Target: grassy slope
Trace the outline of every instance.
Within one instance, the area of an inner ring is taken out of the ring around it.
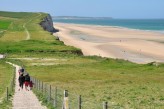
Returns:
[[[4,30],[8,29],[8,28],[11,23],[10,21],[0,21],[1,26],[0,24],[0,30]]]
[[[40,13],[15,13],[14,17],[12,12],[12,14],[10,13],[5,14],[4,12],[0,13],[0,15],[4,15],[10,17],[17,18],[15,21],[15,19],[13,20],[11,25],[9,26],[7,31],[0,39],[0,53],[4,53],[27,52],[65,52],[70,51],[74,52],[78,50],[79,52],[79,49],[76,49],[72,47],[68,47],[63,44],[62,42],[55,40],[55,38],[46,31],[45,32],[39,24],[40,21],[48,14]],[[31,37],[31,39],[26,41],[27,40],[25,40],[27,36],[24,28],[23,27],[24,24],[25,26],[29,32]],[[4,23],[2,20],[0,23]],[[10,18],[6,18],[6,20],[8,19]],[[3,19],[4,21],[4,18]]]
[[[109,101],[127,108],[150,108],[150,106],[154,106],[154,107],[158,108],[162,107],[164,95],[163,94],[164,89],[163,85],[164,81],[164,76],[163,72],[164,70],[164,66],[162,65],[158,67],[151,65],[139,65],[123,61],[117,61],[110,59],[104,59],[94,58],[92,59],[88,58],[72,57],[67,58],[63,58],[66,60],[60,60],[48,61],[44,60],[23,61],[23,63],[26,63],[26,69],[34,76],[40,79],[53,85],[53,86],[57,86],[63,89],[68,89],[70,93],[81,94],[85,100],[96,101],[100,104],[103,101]],[[39,63],[55,63],[58,65],[46,66],[39,65]],[[35,64],[38,63],[38,65]]]
[[[28,52],[32,53],[30,52],[63,52],[61,51],[65,52],[69,51],[73,50],[71,51],[77,50],[71,47],[66,47],[60,44],[63,44],[60,42],[50,42],[42,41],[32,40],[28,40],[26,41],[21,41],[16,43],[12,43],[12,42],[7,44],[6,42],[1,42],[0,45],[0,53],[15,53]]]
[[[4,60],[0,60],[0,96],[1,98],[3,93],[4,95],[4,90],[6,90],[6,88],[9,83],[11,78],[10,78],[13,72],[13,70],[11,66],[7,64],[6,64]]]
[[[0,19],[0,37],[2,37],[7,29],[8,29],[10,24],[11,24],[12,20],[8,19],[7,20],[3,18],[0,17],[1,21]]]
[[[52,84],[53,86],[57,86],[63,89],[68,89],[70,93],[82,94],[84,100],[86,98],[88,99],[86,100],[97,101],[95,105],[101,105],[101,101],[108,101],[126,108],[151,108],[149,107],[164,108],[164,89],[163,85],[164,81],[164,64],[157,67],[153,65],[139,65],[128,62],[125,61],[94,57],[85,57],[76,55],[71,53],[78,50],[78,49],[71,47],[66,46],[61,42],[58,41],[49,33],[43,30],[38,24],[41,20],[47,14],[41,13],[41,15],[38,13],[21,13],[12,15],[11,12],[7,14],[3,13],[5,17],[14,17],[13,24],[9,28],[9,29],[1,39],[0,37],[0,53],[8,53],[8,58],[22,58],[26,57],[29,58],[34,57],[40,59],[30,60],[25,60],[17,61],[9,60],[16,63],[23,64],[26,66],[27,71],[29,71],[31,75],[36,77],[40,79],[45,82]],[[29,31],[31,35],[31,40],[25,41],[26,35],[22,27],[27,21],[26,26]],[[43,58],[49,58],[52,60],[47,60]],[[51,65],[42,65],[44,64],[53,64]]]
[[[5,99],[6,95],[5,96],[6,93],[6,87],[10,87],[10,83],[12,78],[13,71],[13,67],[9,66],[11,65],[6,64],[4,60],[0,60],[0,108],[3,109],[8,109],[11,105],[11,101],[5,101],[6,97]]]

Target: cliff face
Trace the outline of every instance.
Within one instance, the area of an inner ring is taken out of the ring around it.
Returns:
[[[45,30],[51,32],[56,32],[55,28],[53,26],[53,22],[51,16],[48,14],[45,18],[44,17],[42,22],[40,22],[40,24],[43,28]]]

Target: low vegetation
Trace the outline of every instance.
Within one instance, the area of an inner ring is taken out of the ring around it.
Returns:
[[[1,26],[0,24],[0,30],[4,30],[8,29],[8,28],[11,23],[10,21],[0,21]]]
[[[163,107],[163,94],[164,86],[163,88],[164,78],[164,65],[159,65],[158,67],[153,65],[139,65],[124,61],[120,60],[116,60],[104,58],[104,59],[97,57],[78,57],[74,56],[76,57],[72,57],[66,58],[53,60],[43,59],[24,60],[22,61],[26,66],[27,71],[33,76],[45,82],[50,84],[55,87],[63,89],[67,89],[71,93],[83,96],[84,102],[90,102],[90,105],[100,105],[104,101],[109,101],[110,105],[115,105],[120,107],[129,108],[159,108]],[[94,104],[95,101],[98,104]]]
[[[88,106],[94,108],[101,106],[103,101],[108,101],[110,106],[114,108],[134,108],[138,109],[151,108],[155,108],[160,109],[164,108],[164,68],[164,64],[156,65],[152,63],[144,65],[135,64],[127,61],[122,60],[97,57],[96,56],[86,57],[81,55],[81,51],[79,49],[69,46],[65,46],[63,42],[54,39],[56,38],[48,32],[43,30],[39,24],[39,22],[48,14],[42,13],[10,13],[0,12],[5,18],[11,21],[11,18],[13,23],[8,26],[8,29],[2,37],[0,37],[0,54],[6,54],[7,60],[20,65],[24,65],[27,72],[29,72],[31,76],[35,77],[46,83],[50,84],[54,87],[58,87],[60,89],[65,89],[69,90],[70,95],[82,95],[82,100],[88,103]],[[31,35],[30,40],[26,40],[26,34],[24,29],[22,25],[25,25]],[[5,82],[0,79],[2,84]],[[6,74],[2,73],[2,77]],[[5,63],[4,66],[8,66]],[[3,92],[5,89],[2,89]]]
[[[21,41],[16,43],[14,42],[9,43],[5,42],[1,42],[0,45],[0,53],[23,53],[27,52],[31,53],[48,52],[54,53],[55,52],[76,52],[76,50],[78,54],[78,50],[80,51],[79,49],[75,49],[75,48],[63,45],[63,43],[61,42],[57,42],[53,41],[55,42],[44,41],[30,40],[25,41],[27,40],[23,41]]]
[[[11,79],[12,81],[13,70],[12,66],[11,66],[7,64],[6,64],[4,60],[0,60],[0,108],[2,109],[6,109],[11,108],[11,99],[8,101],[6,101],[6,91],[7,87],[11,88],[10,85]],[[10,95],[8,96],[11,96],[11,92]]]

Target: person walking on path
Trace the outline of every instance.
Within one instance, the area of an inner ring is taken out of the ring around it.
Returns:
[[[34,89],[33,88],[34,83],[31,81],[30,80],[29,87],[30,85],[30,90]]]
[[[20,67],[19,72],[18,70],[19,75],[24,74],[24,68],[22,67]]]
[[[26,91],[29,91],[27,87],[29,86],[30,82],[30,77],[28,73],[25,75],[25,87]]]
[[[19,83],[19,87],[21,87],[18,89],[20,92],[20,88],[23,90],[23,86],[25,81],[25,76],[24,78],[23,74],[21,74],[18,79]]]

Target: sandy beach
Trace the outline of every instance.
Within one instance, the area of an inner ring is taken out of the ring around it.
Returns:
[[[104,57],[117,58],[131,61],[132,62],[139,63],[143,64],[155,61],[158,62],[164,62],[164,34],[156,32],[137,30],[130,29],[118,27],[102,26],[88,25],[72,24],[56,23],[55,22],[54,27],[60,30],[58,33],[54,33],[54,35],[58,36],[60,40],[64,42],[67,46],[68,45],[74,46],[81,49],[84,55],[96,55]]]

